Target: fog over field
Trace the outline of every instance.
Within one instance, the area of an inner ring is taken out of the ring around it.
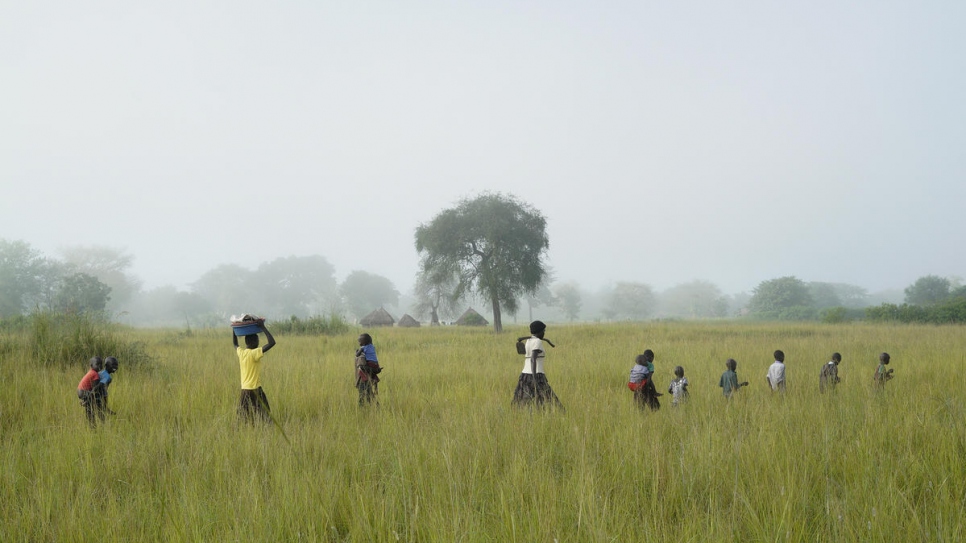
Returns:
[[[959,2],[888,3],[868,1],[795,4],[767,2],[318,2],[77,2],[41,1],[0,3],[0,239],[21,240],[54,257],[62,247],[99,245],[124,249],[135,257],[131,270],[147,289],[168,285],[184,288],[221,263],[254,267],[278,257],[323,255],[335,266],[338,281],[354,269],[384,275],[404,294],[411,288],[418,265],[413,229],[462,199],[488,191],[508,193],[532,205],[548,218],[549,262],[557,279],[594,289],[619,281],[640,281],[660,290],[695,279],[711,281],[727,293],[748,292],[763,280],[792,274],[804,280],[851,283],[872,291],[904,288],[922,275],[966,276],[966,101],[966,4]]]

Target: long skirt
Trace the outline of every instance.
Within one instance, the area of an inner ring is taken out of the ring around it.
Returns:
[[[271,420],[269,403],[262,387],[255,389],[242,389],[239,398],[239,404],[237,409],[239,417],[247,423],[254,424],[256,414],[263,422],[268,422]]]
[[[658,398],[661,394],[657,393],[656,389],[652,381],[649,379],[644,385],[637,388],[634,392],[634,399],[636,404],[642,409],[648,408],[655,411],[660,409],[660,404]]]
[[[563,409],[563,406],[550,386],[544,373],[537,373],[534,379],[534,374],[521,373],[513,396],[512,405],[519,407],[531,407],[535,405],[538,407],[546,407],[551,405],[556,408]]]

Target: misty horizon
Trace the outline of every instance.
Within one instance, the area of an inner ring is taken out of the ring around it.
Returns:
[[[644,282],[658,291],[698,279],[711,282],[727,294],[748,293],[763,281],[780,277],[858,285],[872,293],[905,288],[926,274],[954,278],[966,276],[966,255],[957,250],[966,229],[964,65],[966,5],[944,2],[903,5],[823,2],[801,6],[753,2],[740,5],[547,2],[470,5],[292,2],[277,6],[243,1],[227,7],[176,1],[155,5],[34,1],[0,7],[0,55],[7,75],[0,99],[0,239],[24,241],[47,256],[57,257],[61,248],[105,245],[135,256],[130,272],[149,290],[168,285],[184,290],[208,270],[229,262],[250,269],[279,257],[321,255],[331,263],[340,282],[354,269],[385,276],[405,295],[419,270],[413,231],[446,208],[487,191],[514,195],[546,216],[550,247],[547,260],[558,283],[574,282],[593,292],[622,281]]]

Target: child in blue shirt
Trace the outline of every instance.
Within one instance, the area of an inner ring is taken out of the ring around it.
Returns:
[[[99,383],[96,388],[96,403],[97,409],[101,412],[105,412],[111,415],[117,414],[108,408],[108,388],[113,379],[112,374],[116,372],[119,366],[118,361],[115,357],[109,356],[104,361],[104,368],[99,373]]]
[[[378,391],[378,384],[380,380],[378,376],[381,370],[371,336],[367,333],[362,333],[358,339],[359,347],[356,351],[357,366],[356,364],[357,376],[356,387],[359,392],[359,406],[374,402],[378,403],[376,396]]]

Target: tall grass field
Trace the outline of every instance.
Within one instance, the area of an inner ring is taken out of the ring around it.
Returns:
[[[731,323],[551,324],[546,335],[558,346],[547,353],[546,376],[567,410],[529,412],[509,405],[524,360],[514,350],[515,337],[527,334],[524,325],[510,326],[506,333],[456,327],[370,330],[383,368],[378,407],[359,409],[352,368],[358,328],[337,336],[275,336],[279,344],[265,356],[261,378],[276,422],[249,427],[236,419],[240,377],[229,328],[191,332],[120,330],[126,341],[141,342],[154,361],[122,365],[110,389],[110,406],[117,414],[91,431],[74,392],[90,356],[51,365],[37,364],[27,334],[0,333],[0,541],[468,541],[521,542],[680,541],[966,541],[966,331],[965,327]],[[639,411],[625,383],[636,354],[654,349],[658,388],[665,393],[675,365],[682,365],[690,382],[690,402],[674,409],[666,393],[659,412]],[[775,348],[786,352],[787,393],[772,394],[764,378]],[[835,350],[843,355],[837,393],[818,394],[818,371]],[[717,384],[729,357],[738,360],[738,380],[752,383],[727,401]],[[871,378],[880,352],[889,351],[896,377],[877,392]]]

